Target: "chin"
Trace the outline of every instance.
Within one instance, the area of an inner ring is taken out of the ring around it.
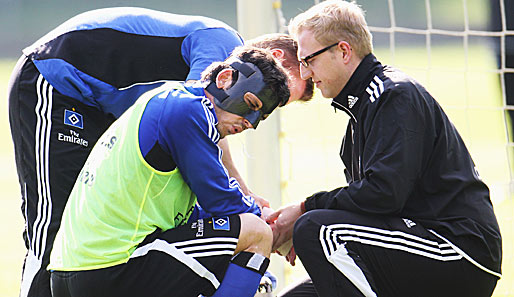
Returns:
[[[321,90],[321,93],[324,98],[332,98],[336,96],[337,95],[332,96],[332,94],[326,91]]]

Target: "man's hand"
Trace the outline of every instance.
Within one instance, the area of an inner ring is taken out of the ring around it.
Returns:
[[[303,214],[301,210],[300,203],[280,208],[276,211],[268,216],[266,220],[270,225],[273,224],[272,228],[273,232],[273,242],[272,251],[274,251],[285,243],[292,238],[294,224],[299,217]]]
[[[261,210],[261,218],[268,223],[272,228],[273,230],[274,226],[274,223],[269,224],[268,220],[269,215],[273,213],[274,212],[273,209],[272,209],[268,207],[262,207]]]
[[[254,192],[249,192],[249,194],[255,201],[259,207],[263,210],[263,208],[269,208],[270,206],[270,205],[269,201],[262,197],[253,193]]]
[[[292,232],[291,237],[287,240],[281,245],[279,245],[276,249],[272,249],[278,254],[285,257],[286,261],[290,263],[290,265],[295,266],[295,262],[296,256],[292,242]],[[281,237],[280,232],[278,231],[276,222],[279,217],[284,218],[279,215],[277,218],[276,214],[281,210],[274,212],[271,208],[267,207],[262,207],[262,217],[271,227],[273,234],[274,241]]]
[[[287,259],[285,260],[289,262],[291,266],[295,266],[296,253],[295,252],[294,247],[291,247],[291,248],[288,254],[284,257]]]

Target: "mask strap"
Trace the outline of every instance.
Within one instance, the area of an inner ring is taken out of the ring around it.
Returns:
[[[241,73],[246,77],[250,77],[251,75],[255,73],[255,70],[253,69],[245,63],[244,63],[240,61],[236,61],[232,63],[231,62],[230,66],[235,69]]]
[[[217,88],[216,84],[215,82],[211,82],[206,88],[207,91],[212,94],[217,101],[222,102],[230,96],[222,89]]]

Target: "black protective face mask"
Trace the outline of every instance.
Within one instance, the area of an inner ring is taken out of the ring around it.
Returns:
[[[250,122],[255,129],[259,122],[267,117],[277,106],[285,104],[288,98],[282,100],[265,84],[263,75],[257,66],[251,63],[239,61],[235,61],[229,65],[237,71],[237,81],[229,89],[225,90],[217,88],[215,82],[211,82],[205,89],[213,95],[216,106],[228,112],[242,116]],[[254,94],[262,101],[262,108],[256,111],[251,109],[244,100],[244,96],[248,91]]]

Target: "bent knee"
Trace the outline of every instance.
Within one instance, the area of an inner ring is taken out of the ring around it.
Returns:
[[[240,214],[241,222],[241,233],[245,233],[251,236],[255,237],[268,238],[272,238],[272,231],[269,225],[265,221],[253,214],[247,213],[243,213],[245,214]]]
[[[297,252],[302,249],[305,245],[309,246],[313,241],[317,241],[319,239],[321,226],[325,224],[321,222],[325,215],[322,210],[313,210],[307,212],[298,218],[295,223],[293,231],[293,244]]]
[[[239,238],[238,249],[259,253],[268,256],[271,250],[271,248],[273,237],[272,231],[269,225],[265,221],[253,214],[246,213],[244,214],[240,214],[241,224],[241,228]]]
[[[318,220],[316,219],[320,213],[317,209],[312,211],[308,211],[297,219],[294,226],[293,232],[293,236],[299,237],[310,237],[313,235],[312,232],[316,232],[319,230],[320,224],[316,223]]]

